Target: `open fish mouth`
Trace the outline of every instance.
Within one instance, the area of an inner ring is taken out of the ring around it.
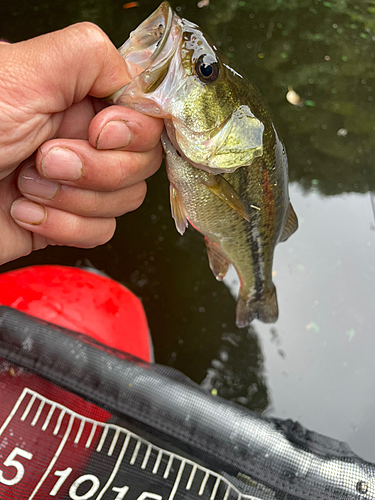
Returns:
[[[153,13],[131,33],[128,39],[118,50],[124,60],[136,64],[144,70],[129,83],[107,98],[115,104],[124,93],[123,104],[127,105],[126,98],[126,94],[130,89],[136,86],[138,90],[146,94],[153,91],[157,87],[167,74],[169,65],[180,44],[182,36],[181,24],[181,19],[172,9],[168,2],[166,1],[159,6],[157,10]]]
[[[161,55],[167,44],[168,38],[171,33],[172,26],[175,15],[171,7],[168,2],[163,2],[156,11],[152,14],[140,25],[131,33],[127,41],[120,47],[119,51],[123,58],[140,66],[145,69],[149,68],[152,63]]]

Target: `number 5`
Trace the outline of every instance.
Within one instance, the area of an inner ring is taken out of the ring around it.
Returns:
[[[27,459],[28,460],[32,460],[33,454],[22,449],[16,446],[9,455],[4,462],[4,465],[8,467],[14,467],[17,471],[15,476],[11,479],[5,479],[1,470],[0,471],[0,483],[4,484],[8,486],[12,486],[18,483],[22,478],[25,472],[23,464],[14,458],[18,455]]]

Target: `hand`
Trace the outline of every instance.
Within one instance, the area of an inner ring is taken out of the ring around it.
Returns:
[[[91,247],[105,243],[111,238],[115,229],[115,217],[137,208],[143,201],[146,191],[145,179],[153,174],[161,164],[162,152],[159,140],[164,123],[121,106],[106,106],[98,99],[109,95],[125,84],[138,72],[138,68],[125,62],[105,34],[96,26],[89,23],[82,23],[30,40],[14,44],[0,43],[0,186],[0,264],[27,254],[50,244]]]

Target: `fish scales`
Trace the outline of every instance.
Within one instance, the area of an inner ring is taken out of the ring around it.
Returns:
[[[297,219],[289,201],[288,188],[288,165],[285,150],[275,128],[269,111],[260,93],[216,48],[195,24],[178,16],[166,1],[137,28],[119,50],[125,59],[141,66],[144,70],[130,82],[109,98],[111,102],[128,106],[143,113],[165,119],[165,129],[162,140],[166,156],[167,172],[171,185],[171,206],[177,229],[182,235],[189,223],[204,235],[210,266],[218,280],[224,277],[230,263],[234,265],[240,277],[240,290],[237,302],[236,323],[240,328],[246,326],[255,318],[265,322],[275,322],[278,316],[278,310],[275,287],[272,281],[272,269],[274,250],[277,243],[286,240],[297,228]]]

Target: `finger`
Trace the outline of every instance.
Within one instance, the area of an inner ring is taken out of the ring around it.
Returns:
[[[3,120],[0,138],[0,149],[6,149],[0,159],[0,168],[11,166],[13,170],[22,159],[27,158],[41,143],[56,136],[63,118],[63,112],[89,95],[96,97],[108,96],[130,81],[135,71],[143,71],[135,65],[125,62],[103,31],[92,23],[82,23],[29,40],[13,44],[0,44],[0,58],[3,69],[0,80],[0,92],[4,116],[12,118]]]
[[[86,248],[91,248],[106,243],[113,235],[116,223],[114,218],[87,218],[54,208],[48,207],[35,203],[24,198],[20,198],[12,204],[11,211],[11,215],[15,222],[21,227],[39,235],[60,245],[75,246]]]
[[[36,156],[36,167],[40,175],[46,179],[81,188],[102,191],[116,190],[136,184],[144,180],[154,174],[160,166],[162,158],[162,148],[160,142],[151,150],[141,153],[137,152],[96,150],[87,141],[77,140],[56,139],[47,142],[40,147]]]
[[[116,105],[105,108],[94,117],[90,124],[89,131],[89,141],[92,146],[98,149],[126,149],[128,151],[146,151],[155,147],[160,138],[164,124],[163,120],[150,117],[128,108]]]
[[[90,123],[96,114],[95,109],[95,99],[88,96],[78,103],[74,104],[63,113],[62,116],[61,122],[55,135],[56,137],[65,138],[83,139],[88,140],[88,131]]]
[[[117,217],[129,212],[137,209],[142,203],[145,197],[147,188],[144,181],[138,183],[130,187],[111,192],[101,192],[77,188],[52,182],[40,177],[35,167],[31,164],[21,169],[18,179],[18,187],[21,193],[27,198],[40,204],[51,207],[70,212],[77,215],[89,217]]]
[[[79,102],[88,94],[97,97],[105,97],[113,93],[131,80],[133,68],[123,59],[105,33],[97,26],[91,23],[85,22],[72,25],[64,29],[43,35],[30,40],[4,47],[2,51],[6,66],[10,68],[12,78],[16,77],[17,87],[24,83],[28,89],[36,89],[29,94],[29,100],[38,102],[38,112],[53,113],[65,110],[75,102]],[[25,65],[25,53],[27,57],[27,65]]]

